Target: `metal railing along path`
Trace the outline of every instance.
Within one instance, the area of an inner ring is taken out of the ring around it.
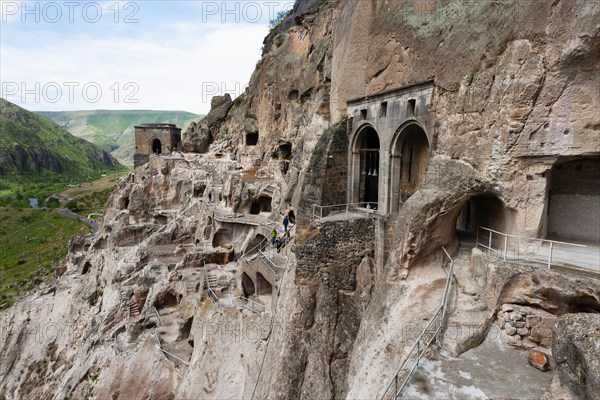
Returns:
[[[209,281],[208,276],[208,272],[206,268],[206,264],[203,265],[204,269],[208,295],[216,306],[219,308],[244,308],[249,310],[257,314],[263,314],[265,311],[265,307],[264,305],[246,298],[242,296],[236,297],[230,296],[229,300],[229,304],[223,304],[212,288]],[[240,300],[239,302],[235,300]]]
[[[374,202],[366,203],[365,201],[360,203],[353,203],[321,206],[317,204],[312,204],[312,220],[322,219],[328,216],[336,215],[336,216],[345,214],[345,218],[349,218],[350,213],[360,213],[370,215],[377,213],[377,207],[378,203]]]
[[[388,384],[380,398],[382,400],[392,399],[397,400],[400,396],[401,392],[410,380],[421,359],[424,354],[435,340],[441,341],[440,334],[444,326],[448,300],[453,277],[453,272],[454,262],[444,247],[442,247],[441,265],[447,275],[444,291],[441,304],[429,322],[420,334],[404,359],[401,365]],[[449,268],[446,272],[446,267],[449,263]]]
[[[154,329],[154,333],[159,349],[160,350],[165,354],[170,356],[178,360],[183,363],[187,366],[191,365],[190,364],[184,360],[177,356],[172,353],[168,352],[167,350],[163,349],[159,338],[157,333]]]
[[[600,248],[579,244],[520,236],[508,234],[480,226],[477,230],[476,246],[485,249],[489,253],[504,261],[514,261],[539,264],[545,265],[549,270],[554,266],[572,266],[585,268],[600,273]]]

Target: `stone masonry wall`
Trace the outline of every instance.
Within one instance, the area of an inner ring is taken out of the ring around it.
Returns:
[[[298,235],[298,245],[296,251],[298,262],[296,272],[296,285],[314,285],[321,281],[323,285],[334,287],[340,290],[354,290],[356,269],[364,258],[374,256],[374,244],[375,230],[373,220],[369,219],[357,219],[359,220],[329,221],[318,224],[315,229],[306,229]]]
[[[343,129],[343,122],[339,129],[335,130],[331,141],[329,145],[329,150],[326,156],[326,168],[324,172],[322,199],[322,205],[346,204],[346,200],[348,168],[348,136],[346,130]]]
[[[501,336],[504,343],[516,347],[521,347],[532,348],[539,345],[546,348],[550,348],[552,343],[552,329],[557,318],[557,316],[541,309],[513,304],[503,304],[498,314],[497,323],[501,330]]]

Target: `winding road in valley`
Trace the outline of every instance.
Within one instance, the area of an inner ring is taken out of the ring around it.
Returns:
[[[74,219],[76,219],[89,226],[92,228],[92,234],[96,234],[100,226],[100,224],[96,221],[81,216],[75,213],[68,209],[59,209],[58,212],[62,215],[69,218]]]

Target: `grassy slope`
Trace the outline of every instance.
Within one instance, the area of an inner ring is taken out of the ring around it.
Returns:
[[[0,208],[0,310],[5,309],[19,297],[34,287],[34,278],[47,281],[66,253],[69,238],[79,232],[84,234],[89,232],[90,228],[79,222],[67,218],[59,214],[56,210],[38,209]]]
[[[107,155],[100,149],[94,145],[84,140],[73,136],[50,119],[28,111],[0,98],[0,154],[16,154],[13,147],[17,145],[40,154],[50,154],[58,166],[54,171],[46,168],[39,171],[29,170],[18,170],[9,162],[4,162],[0,169],[0,204],[13,204],[25,206],[24,202],[27,197],[36,197],[41,200],[55,192],[63,190],[67,183],[75,183],[85,180],[93,180],[99,178],[103,172],[126,170],[113,159],[106,160]]]
[[[63,158],[72,165],[74,170],[82,170],[86,172],[109,167],[104,165],[95,158],[90,156],[99,152],[97,147],[82,139],[75,137],[48,118],[30,112],[0,98],[1,111],[0,116],[0,143],[10,146],[14,142],[27,149],[44,147],[49,151]]]
[[[132,164],[131,158],[134,150],[134,126],[143,123],[173,123],[184,129],[193,121],[198,121],[204,116],[182,111],[163,111],[139,110],[125,111],[95,110],[90,111],[44,112],[38,112],[52,119],[64,128],[68,130],[74,135],[84,139],[99,146],[108,151],[112,151],[114,156],[123,163]]]

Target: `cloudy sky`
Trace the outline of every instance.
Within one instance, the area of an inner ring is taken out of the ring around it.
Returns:
[[[198,113],[208,113],[211,96],[229,92],[235,96],[243,91],[260,57],[262,42],[269,29],[269,22],[279,11],[291,8],[294,1],[181,1],[159,0],[133,1],[12,1],[0,0],[1,10],[0,51],[0,96],[33,111],[51,110],[129,109],[182,110]]]

